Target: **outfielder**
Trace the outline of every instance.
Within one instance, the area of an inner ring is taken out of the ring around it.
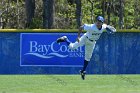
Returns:
[[[107,31],[107,33],[111,33],[110,34],[117,31],[116,30],[114,27],[104,24],[104,18],[102,16],[98,16],[96,19],[96,23],[94,24],[85,24],[82,26],[80,26],[78,33],[77,41],[75,43],[71,43],[67,37],[68,36],[64,36],[57,39],[57,43],[64,42],[66,42],[69,48],[72,49],[76,49],[81,46],[85,45],[85,56],[83,68],[84,69],[80,70],[81,77],[84,81],[85,77],[86,71],[86,68],[92,56],[93,51],[95,47],[96,42],[99,38],[103,32],[103,31]],[[83,30],[87,31],[84,35],[80,37],[80,34],[82,31]]]

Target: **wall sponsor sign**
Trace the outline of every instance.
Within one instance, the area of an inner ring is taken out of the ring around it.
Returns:
[[[75,41],[77,37],[77,33],[21,33],[20,38],[20,65],[23,66],[55,66],[72,67],[81,67],[83,65],[84,55],[84,48],[82,47],[77,48],[79,49],[73,50],[69,49],[66,43],[57,44],[56,41],[57,38],[66,35],[69,39],[70,41],[75,42]]]

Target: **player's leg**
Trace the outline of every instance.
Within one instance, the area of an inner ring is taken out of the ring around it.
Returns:
[[[95,42],[96,44],[95,40],[94,42],[92,42],[88,40],[87,39],[85,46],[85,57],[84,64],[82,70],[80,70],[81,78],[84,80],[85,79],[86,69],[90,60],[92,56],[93,50],[95,46]]]
[[[58,38],[56,42],[58,43],[62,42],[66,42],[69,48],[73,50],[78,48],[79,47],[84,45],[85,43],[86,36],[84,34],[80,39],[78,43],[77,41],[74,43],[70,42],[68,38],[66,37],[68,36],[63,36],[59,38]]]
[[[73,50],[78,48],[79,47],[84,45],[85,44],[86,36],[84,34],[79,40],[79,42],[76,41],[75,43],[70,43],[68,47]]]

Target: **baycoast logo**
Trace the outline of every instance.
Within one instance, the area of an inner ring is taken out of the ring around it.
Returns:
[[[29,48],[28,52],[23,55],[32,55],[38,57],[47,59],[50,58],[58,57],[62,58],[69,57],[82,57],[85,55],[83,54],[84,52],[82,49],[82,47],[78,48],[79,49],[73,50],[69,49],[67,45],[59,45],[55,42],[57,41],[54,41],[50,44],[40,44],[40,42],[36,41],[30,41],[29,44]]]
[[[74,42],[77,37],[77,33],[21,33],[20,38],[20,65],[23,66],[51,66],[68,67],[82,67],[83,63],[84,53],[84,49],[83,47],[79,47],[78,49],[73,50],[69,49],[69,48],[66,43],[62,43],[60,44],[56,43],[56,39],[64,35],[67,35],[69,39],[73,42]]]

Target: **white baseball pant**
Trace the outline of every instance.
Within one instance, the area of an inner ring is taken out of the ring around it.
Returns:
[[[85,59],[86,61],[90,61],[90,59],[91,59],[94,47],[95,47],[96,41],[92,41],[88,39],[86,35],[84,35],[80,38],[79,42],[76,41],[75,43],[71,43],[69,44],[69,48],[73,50],[76,49],[81,46],[85,45]]]

